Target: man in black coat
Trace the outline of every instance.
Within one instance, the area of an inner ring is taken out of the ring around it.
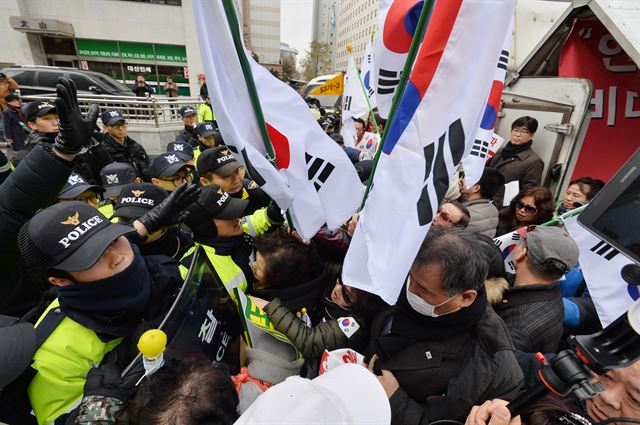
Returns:
[[[135,96],[142,97],[146,97],[148,93],[149,96],[154,94],[153,88],[146,83],[143,75],[138,75],[134,86],[131,91],[137,95]]]
[[[8,143],[13,151],[19,151],[24,148],[27,135],[27,133],[23,126],[25,120],[21,110],[21,104],[19,96],[13,93],[5,97],[7,108],[2,112],[4,124],[4,133]]]
[[[0,187],[0,248],[0,268],[2,272],[0,279],[0,314],[20,316],[38,303],[41,295],[48,287],[47,283],[33,280],[26,270],[18,252],[17,237],[20,227],[39,210],[53,204],[71,174],[77,154],[90,143],[92,129],[97,119],[98,111],[97,105],[91,105],[85,121],[78,110],[75,87],[72,81],[60,78],[57,88],[58,97],[55,102],[61,129],[58,136],[56,123],[55,129],[57,137],[53,138],[50,143],[39,143],[33,146],[30,152],[15,170]],[[39,109],[54,109],[53,105],[49,104]]]
[[[508,399],[517,395],[522,383],[522,374],[514,354],[515,350],[505,325],[488,303],[484,283],[488,270],[488,263],[475,236],[465,231],[432,229],[420,248],[412,266],[406,283],[395,306],[381,314],[372,325],[374,338],[366,352],[371,369],[383,369],[379,379],[389,398],[392,411],[392,425],[426,425],[438,419],[463,419],[473,405],[495,397]]]
[[[199,146],[198,139],[196,131],[197,119],[197,112],[195,108],[187,105],[180,108],[179,113],[183,122],[185,125],[183,129],[176,134],[175,141],[183,141],[187,142],[194,148]]]

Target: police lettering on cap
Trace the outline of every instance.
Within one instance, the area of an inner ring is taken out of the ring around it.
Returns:
[[[197,170],[199,175],[204,175],[207,173],[212,172],[222,177],[226,177],[232,174],[232,173],[243,165],[239,162],[238,162],[233,154],[225,145],[205,150],[198,158],[197,163]]]
[[[103,186],[106,190],[104,194],[105,198],[110,198],[118,195],[123,187],[128,184],[134,183],[137,176],[137,173],[131,164],[122,162],[112,162],[104,167],[100,172],[101,179]]]
[[[138,184],[130,184],[123,187],[119,195],[118,201],[116,204],[114,217],[135,218],[140,217],[161,203],[168,195],[167,191],[158,186],[148,183],[142,183]]]
[[[88,182],[81,176],[73,171],[68,179],[66,184],[58,195],[58,199],[72,199],[78,196],[84,192],[90,190],[96,193],[101,194],[106,190],[102,187],[97,185],[92,185]]]
[[[180,116],[183,117],[193,116],[197,114],[196,109],[191,106],[183,106],[179,111]]]
[[[201,135],[199,136],[207,137],[216,135],[218,132],[214,125],[211,123],[205,122],[207,123],[199,123],[196,127],[196,134]]]
[[[81,271],[86,270],[95,264],[112,242],[119,237],[136,230],[128,226],[110,223],[108,219],[96,209],[82,202],[73,201],[53,205],[39,212],[20,229],[18,240],[18,245],[22,256],[28,266],[43,271],[53,268],[65,271]]]
[[[191,168],[189,165],[174,152],[168,152],[158,156],[152,161],[150,169],[151,176],[155,178],[175,176],[179,170],[185,166]]]
[[[176,154],[180,158],[184,161],[188,161],[193,160],[194,154],[193,147],[188,143],[184,141],[179,141],[177,140],[168,144],[167,145],[167,152],[171,153],[172,152]]]
[[[125,121],[125,118],[120,111],[116,110],[112,110],[110,111],[106,111],[101,114],[101,119],[104,125],[111,126],[120,121]]]
[[[34,121],[36,117],[41,117],[45,115],[53,113],[54,114],[56,113],[55,106],[52,101],[33,101],[23,106],[23,112],[25,116],[28,121]]]

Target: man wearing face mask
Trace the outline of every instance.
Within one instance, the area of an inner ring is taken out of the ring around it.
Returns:
[[[372,341],[366,353],[372,370],[383,369],[379,378],[389,398],[392,410],[392,424],[427,424],[439,419],[463,419],[472,405],[494,397],[509,399],[518,394],[522,381],[522,373],[514,355],[515,350],[505,325],[488,303],[484,283],[488,270],[488,263],[476,238],[469,232],[431,229],[420,248],[395,306],[381,314],[372,325],[373,335],[380,335]]]
[[[128,338],[137,342],[142,322],[158,321],[171,305],[173,297],[183,282],[176,263],[164,256],[143,257],[138,247],[123,235],[138,243],[163,227],[179,223],[186,215],[183,211],[198,195],[198,187],[184,185],[130,226],[111,223],[98,211],[85,203],[77,201],[57,204],[39,212],[20,229],[17,242],[24,262],[32,273],[40,273],[56,288],[58,297],[49,305],[36,324],[37,347],[31,366],[35,373],[28,386],[27,391],[33,411],[39,424],[48,424],[69,412],[82,395],[87,374],[93,365],[99,365],[106,356]],[[130,343],[124,343],[116,358],[119,366],[124,366],[136,355],[128,349]]]

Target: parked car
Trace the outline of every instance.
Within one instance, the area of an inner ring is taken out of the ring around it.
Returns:
[[[99,94],[121,96],[135,96],[127,86],[102,73],[81,70],[76,68],[27,65],[18,65],[5,68],[0,71],[5,74],[14,78],[20,86],[21,95],[38,95],[55,93],[55,89],[58,78],[64,76],[71,79],[76,84],[79,94]]]

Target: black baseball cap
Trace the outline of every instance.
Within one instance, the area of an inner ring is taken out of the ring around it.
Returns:
[[[45,100],[38,100],[27,103],[23,108],[23,112],[25,117],[28,121],[33,121],[36,117],[40,117],[52,113],[56,113],[55,105],[52,99],[51,101]]]
[[[185,221],[188,226],[193,227],[209,221],[213,218],[226,219],[242,218],[249,202],[244,199],[238,199],[233,197],[226,192],[225,193],[219,185],[214,184],[202,187],[199,199],[188,207],[189,215]]]
[[[181,117],[184,117],[196,115],[197,113],[195,108],[187,105],[180,108],[179,113]]]
[[[166,149],[168,153],[174,153],[180,158],[185,161],[190,161],[194,159],[194,151],[192,146],[186,141],[177,140],[172,142],[168,143]]]
[[[64,271],[80,271],[87,270],[95,264],[112,242],[122,235],[135,231],[133,227],[111,223],[101,212],[85,203],[77,201],[59,203],[40,211],[33,217],[20,229],[18,237],[18,246],[22,257],[29,268],[45,271],[54,268]]]
[[[197,170],[199,175],[204,175],[209,172],[212,172],[223,177],[227,177],[239,168],[243,166],[234,156],[227,146],[223,145],[208,149],[201,153],[197,161]]]
[[[197,135],[202,135],[200,136],[206,137],[214,135],[218,132],[216,128],[212,123],[208,122],[203,122],[205,123],[198,123],[195,130]]]
[[[28,366],[31,362],[36,349],[35,327],[31,323],[25,322],[19,322],[18,318],[6,316],[0,316],[0,390],[18,377]]]
[[[102,194],[105,190],[104,188],[98,185],[93,185],[88,182],[80,175],[74,172],[72,172],[67,181],[65,185],[57,197],[59,199],[72,199],[78,196],[84,192],[90,190],[96,193]]]
[[[148,183],[134,184],[125,185],[119,194],[119,198],[116,204],[114,217],[140,218],[140,217],[158,205],[168,196],[168,192],[159,186]]]
[[[111,126],[120,121],[125,121],[125,118],[119,110],[112,110],[110,111],[104,111],[101,115],[101,119],[103,124],[109,126]]]
[[[344,139],[342,135],[338,133],[334,133],[329,136],[330,137],[331,137],[334,141],[340,145],[343,145],[344,143]]]
[[[101,181],[105,189],[104,198],[110,198],[118,195],[123,187],[128,184],[134,183],[137,176],[137,174],[134,168],[131,164],[124,162],[112,162],[104,167],[100,172]]]
[[[151,177],[157,178],[162,177],[174,176],[181,168],[185,167],[193,168],[189,165],[174,152],[168,152],[160,155],[153,159],[150,168]]]
[[[5,96],[5,100],[6,102],[10,102],[14,100],[20,100],[20,98],[18,94],[14,93],[10,93],[9,95]]]

